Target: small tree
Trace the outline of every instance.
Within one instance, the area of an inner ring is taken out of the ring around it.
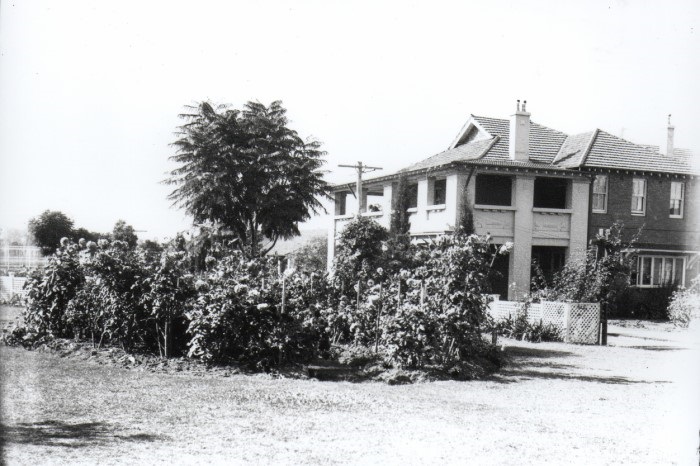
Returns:
[[[388,238],[389,234],[387,230],[375,221],[366,217],[358,216],[348,223],[340,235],[337,245],[337,251],[334,264],[334,277],[339,280],[349,285],[360,279],[373,278],[375,271],[383,265],[383,244]]]
[[[179,116],[186,121],[177,131],[178,138],[173,144],[178,152],[169,159],[179,164],[164,183],[177,187],[169,196],[173,204],[185,209],[198,224],[209,222],[217,229],[229,230],[239,240],[235,245],[247,258],[266,254],[280,237],[286,239],[299,235],[298,223],[310,218],[311,214],[324,210],[318,196],[329,196],[329,187],[318,170],[323,166],[321,144],[314,140],[303,141],[295,131],[289,128],[285,110],[278,100],[268,106],[250,101],[240,110],[203,102]],[[270,245],[262,246],[263,239],[269,239]]]
[[[137,246],[138,238],[132,225],[128,225],[124,220],[119,219],[115,224],[111,236],[112,240],[125,242],[131,249]]]
[[[28,229],[34,240],[37,246],[39,246],[44,254],[51,254],[59,247],[61,239],[65,237],[67,238],[72,236],[74,222],[67,215],[59,211],[54,211],[46,210],[39,216],[30,220],[28,224]]]

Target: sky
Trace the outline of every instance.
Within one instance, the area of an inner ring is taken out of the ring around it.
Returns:
[[[696,1],[498,1],[486,2],[412,1],[176,2],[10,1],[0,0],[0,229],[25,229],[28,220],[47,209],[65,212],[77,226],[106,233],[119,218],[134,226],[142,239],[163,239],[189,227],[191,220],[166,199],[172,187],[160,183],[175,166],[169,161],[182,107],[204,100],[241,107],[245,102],[283,100],[293,130],[321,141],[327,153],[327,180],[333,183],[354,181],[354,172],[337,166],[358,161],[382,167],[387,174],[446,149],[471,114],[507,118],[514,112],[516,99],[526,100],[533,121],[571,134],[599,128],[635,142],[665,146],[667,115],[671,112],[678,146],[700,153],[700,3]],[[326,228],[327,218],[316,218],[300,228]]]

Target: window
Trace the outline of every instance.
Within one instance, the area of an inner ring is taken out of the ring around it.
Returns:
[[[567,193],[569,181],[565,179],[557,178],[536,178],[534,184],[534,196],[533,207],[538,208],[565,209],[567,206]]]
[[[642,178],[633,178],[633,189],[632,194],[631,213],[634,215],[645,215],[646,201],[646,180]]]
[[[409,184],[406,188],[407,204],[409,209],[413,208],[417,208],[418,194],[418,185],[415,183]]]
[[[606,213],[607,209],[608,180],[607,175],[597,175],[593,181],[593,185],[592,208],[593,212],[602,213]]]
[[[675,182],[675,181],[671,183],[670,206],[670,218],[683,218],[684,196],[684,186],[685,186],[683,182]]]
[[[446,179],[437,179],[432,181],[432,205],[444,205],[446,201]]]
[[[677,285],[684,285],[685,258],[681,257],[647,256],[639,256],[637,260],[637,273],[634,282],[637,286],[646,287],[652,287],[672,284]]]
[[[475,203],[482,205],[505,206],[511,206],[512,194],[512,178],[507,176],[489,175],[477,175],[475,182]]]

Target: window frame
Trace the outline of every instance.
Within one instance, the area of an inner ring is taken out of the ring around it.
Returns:
[[[490,173],[477,173],[475,177],[474,200],[475,205],[485,206],[497,208],[498,207],[513,207],[514,180],[513,176]],[[507,203],[503,203],[489,199],[484,199],[485,196],[483,191],[488,185],[492,189],[496,189],[492,185],[495,184],[499,189],[505,187],[507,184],[507,190],[504,192],[508,195],[502,197],[507,198]],[[497,186],[500,182],[503,186]],[[494,182],[490,185],[489,181]]]
[[[670,205],[669,218],[677,218],[682,219],[684,215],[684,210],[685,188],[685,182],[679,181],[672,181],[670,191]],[[674,200],[680,200],[679,214],[672,214],[673,204]],[[680,199],[673,199],[674,192],[673,185],[680,185]]]
[[[651,255],[646,255],[638,255],[636,261],[636,279],[632,286],[639,288],[655,288],[663,286],[669,283],[676,284],[676,278],[679,272],[676,265],[680,259],[681,267],[678,286],[685,286],[685,274],[687,259],[685,256]],[[644,263],[647,260],[649,264],[649,283],[644,283]],[[667,274],[666,267],[670,262],[672,269],[669,282],[664,281]],[[661,277],[661,283],[655,283],[655,277]],[[660,271],[655,270],[658,263],[662,264]]]
[[[440,206],[445,206],[447,198],[447,179],[444,177],[438,177],[434,178],[429,178],[429,188],[428,192],[429,196],[427,206],[431,207]],[[436,184],[438,183],[443,184],[444,187],[443,192],[443,197],[442,202],[436,202]]]
[[[609,186],[609,178],[607,174],[601,174],[595,176],[593,181],[592,188],[592,195],[591,204],[593,213],[607,213],[607,206]],[[605,178],[605,188],[604,192],[596,192],[596,180],[600,178]],[[603,196],[603,208],[596,208],[594,203],[595,195],[599,195]]]
[[[417,182],[409,182],[406,186],[406,190],[410,193],[407,209],[408,212],[413,212],[417,211],[418,203],[418,197],[419,191]],[[415,195],[412,193],[415,192]]]
[[[634,177],[632,180],[631,210],[631,215],[640,216],[645,216],[646,212],[647,202],[647,179],[642,177]],[[635,195],[635,181],[639,181],[643,182],[643,193],[640,195]],[[635,206],[636,204],[635,199],[641,197],[642,201],[642,206],[641,210],[635,210]]]

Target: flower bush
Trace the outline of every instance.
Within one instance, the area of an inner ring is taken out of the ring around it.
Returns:
[[[83,285],[85,278],[84,271],[80,265],[80,246],[71,242],[66,238],[61,239],[61,245],[49,259],[45,268],[37,270],[31,274],[25,285],[27,291],[27,306],[24,313],[25,324],[39,332],[52,334],[57,337],[72,337],[72,329],[66,319],[66,310],[70,301],[74,298]]]
[[[191,336],[189,355],[213,362],[236,360],[246,363],[252,368],[266,369],[292,361],[306,360],[319,354],[325,325],[321,320],[321,312],[311,288],[310,278],[292,274],[280,275],[269,260],[246,260],[238,253],[222,260],[205,276],[197,284],[199,296],[187,314]]]

